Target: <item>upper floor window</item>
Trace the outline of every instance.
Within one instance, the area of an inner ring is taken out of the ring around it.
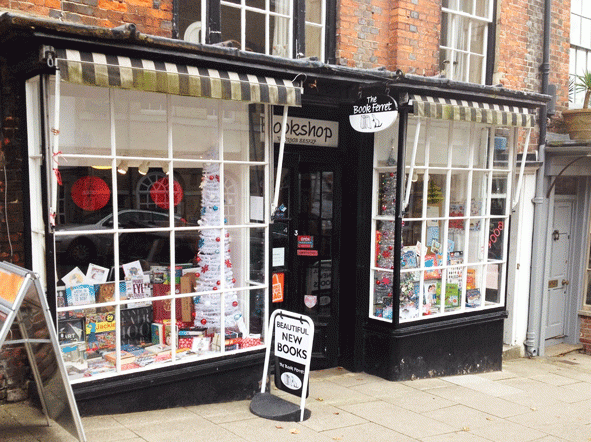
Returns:
[[[439,64],[440,72],[446,77],[453,80],[483,84],[485,83],[488,36],[489,27],[492,22],[492,0],[442,0],[442,22]]]
[[[582,75],[584,71],[591,70],[591,2],[580,0],[572,0],[571,5],[570,57],[569,73],[572,78],[577,75]],[[571,106],[577,108],[582,107],[584,96],[584,92],[575,90],[571,87]]]
[[[325,61],[326,23],[326,0],[180,0],[178,28],[180,38],[199,43],[229,42],[233,46],[243,50],[289,58],[312,57]]]

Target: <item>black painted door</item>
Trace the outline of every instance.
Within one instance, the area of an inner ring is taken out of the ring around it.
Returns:
[[[312,368],[317,369],[336,366],[338,362],[339,350],[339,282],[338,284],[340,229],[340,168],[337,162],[320,161],[316,158],[307,158],[302,154],[286,153],[284,157],[279,205],[281,209],[274,223],[274,239],[278,239],[281,234],[286,245],[285,252],[285,300],[278,307],[309,316],[314,320],[315,328]]]

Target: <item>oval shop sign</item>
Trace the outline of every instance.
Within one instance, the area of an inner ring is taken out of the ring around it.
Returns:
[[[377,132],[385,129],[392,125],[398,116],[398,107],[396,102],[392,97],[385,95],[372,95],[360,99],[353,104],[349,116],[349,121],[354,130],[361,132]]]

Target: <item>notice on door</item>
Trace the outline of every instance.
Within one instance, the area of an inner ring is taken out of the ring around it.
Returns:
[[[314,331],[311,319],[305,316],[294,317],[283,315],[276,315],[274,324],[275,332],[275,343],[274,352],[276,360],[275,383],[277,387],[282,390],[298,396],[302,396],[304,384],[306,386],[306,398],[308,391],[306,383],[308,376],[312,350],[313,335]]]

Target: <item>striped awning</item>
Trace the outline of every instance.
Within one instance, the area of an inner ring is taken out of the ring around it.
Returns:
[[[413,107],[413,112],[416,116],[423,117],[449,120],[473,122],[502,126],[531,128],[535,126],[535,117],[534,110],[527,108],[452,99],[438,98],[420,95],[412,95]]]
[[[157,92],[178,95],[278,105],[301,106],[302,87],[288,80],[219,70],[173,63],[65,49],[55,51],[61,79],[68,82],[86,85],[118,88],[151,92]]]

